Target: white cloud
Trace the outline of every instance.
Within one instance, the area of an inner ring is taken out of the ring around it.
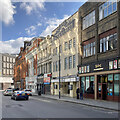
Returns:
[[[26,33],[30,36],[36,35],[36,27],[34,26],[30,26],[30,27],[25,29]]]
[[[37,26],[42,26],[42,24],[40,23],[38,23]]]
[[[0,46],[1,44],[0,51],[0,52],[5,53],[9,53],[13,54],[15,54],[13,53],[18,54],[21,46],[22,48],[24,45],[24,41],[29,41],[33,38],[21,37],[15,40],[4,41],[0,41]]]
[[[26,12],[29,16],[33,11],[38,12],[39,9],[42,10],[46,9],[44,8],[44,4],[45,0],[37,0],[34,2],[25,2],[21,3],[20,8],[25,9]]]
[[[11,0],[0,0],[0,21],[2,21],[7,25],[13,23],[14,23],[14,19],[13,16],[16,12],[15,11],[15,6],[12,5]]]
[[[59,26],[59,24],[60,24],[66,19],[70,17],[71,16],[65,15],[64,15],[63,19],[52,18],[50,19],[46,22],[48,25],[45,30],[41,33],[41,36],[45,36],[50,35],[53,30]]]

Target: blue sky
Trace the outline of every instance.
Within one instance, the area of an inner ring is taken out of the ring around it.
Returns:
[[[32,39],[32,37],[45,36],[49,34],[51,34],[52,30],[53,30],[62,22],[70,16],[76,12],[83,3],[81,2],[46,2],[40,3],[18,2],[11,2],[10,0],[6,0],[6,2],[3,2],[2,1],[3,7],[5,3],[6,5],[5,9],[4,6],[2,9],[2,11],[6,11],[1,15],[3,16],[2,19],[0,19],[2,22],[2,40],[0,44],[2,44],[3,48],[0,49],[2,52],[6,52],[15,53],[19,52],[19,47],[23,45],[23,41]],[[5,46],[8,46],[6,50],[3,50]]]

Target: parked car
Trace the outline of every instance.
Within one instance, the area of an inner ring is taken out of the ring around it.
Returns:
[[[32,96],[32,90],[28,89],[24,89],[24,92],[31,96]]]
[[[13,90],[11,89],[6,89],[3,93],[4,96],[11,96],[13,92]]]
[[[13,92],[19,90],[19,88],[15,88],[14,87]]]
[[[18,100],[25,99],[23,100],[28,100],[29,99],[29,95],[23,91],[14,91],[11,97],[11,99]]]

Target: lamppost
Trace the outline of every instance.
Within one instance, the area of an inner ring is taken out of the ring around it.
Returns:
[[[51,35],[52,37],[56,37],[59,41],[59,100],[61,96],[60,89],[60,67],[61,69],[60,62],[60,41],[59,37],[55,36],[56,35]]]

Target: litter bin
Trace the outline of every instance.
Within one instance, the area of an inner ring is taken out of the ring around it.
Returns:
[[[41,95],[41,91],[38,91],[38,95]]]

